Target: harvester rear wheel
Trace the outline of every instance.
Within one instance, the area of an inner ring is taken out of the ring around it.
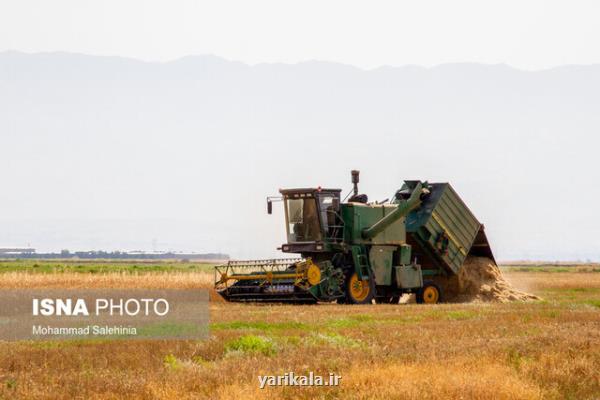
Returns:
[[[375,287],[373,279],[365,280],[360,280],[356,272],[355,272],[347,278],[346,287],[346,302],[352,304],[371,304],[375,294]]]
[[[438,303],[442,301],[442,295],[440,287],[432,281],[425,281],[422,288],[417,291],[416,298],[417,303],[422,304],[434,304]]]
[[[455,302],[459,298],[460,292],[459,284],[457,275],[452,275],[448,277],[440,276],[434,277],[433,282],[438,285],[441,290],[443,294],[443,302]]]

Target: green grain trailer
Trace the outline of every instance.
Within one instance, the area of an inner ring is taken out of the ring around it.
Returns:
[[[310,302],[323,301],[358,304],[377,302],[397,302],[402,293],[416,293],[418,303],[436,303],[442,300],[468,255],[493,257],[484,229],[449,184],[405,181],[392,200],[379,203],[369,203],[367,196],[358,193],[359,172],[352,170],[353,193],[347,202],[341,201],[341,189],[308,188],[280,190],[281,197],[267,199],[269,215],[274,200],[281,200],[284,206],[287,240],[280,248],[282,252],[298,254],[300,258],[246,261],[231,261],[215,268],[215,289],[228,301]]]

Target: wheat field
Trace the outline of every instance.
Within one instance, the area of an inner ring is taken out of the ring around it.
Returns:
[[[491,304],[486,303],[424,305],[376,305],[354,306],[323,304],[309,306],[236,304],[226,303],[211,295],[211,336],[204,341],[92,341],[0,342],[0,398],[7,399],[270,399],[372,399],[415,398],[466,399],[591,399],[600,397],[600,273],[574,270],[570,272],[511,271],[504,274],[515,286],[541,296],[544,300],[530,303]],[[0,288],[77,287],[211,288],[212,273],[192,272],[109,273],[95,274],[69,272],[55,273],[9,272],[0,274]],[[259,389],[258,375],[278,375],[292,371],[298,374],[313,373],[327,375],[331,372],[342,376],[338,387],[282,387]]]

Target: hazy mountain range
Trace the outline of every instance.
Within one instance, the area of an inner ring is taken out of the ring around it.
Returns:
[[[499,259],[600,259],[600,65],[560,67],[536,72],[519,71],[504,65],[451,64],[428,68],[409,66],[363,70],[345,65],[323,62],[248,65],[211,56],[192,56],[166,63],[152,63],[123,58],[59,53],[32,54],[0,52],[0,130],[2,191],[0,197],[0,247],[30,245],[41,250],[145,249],[225,252],[235,257],[274,256],[274,248],[284,241],[284,222],[279,208],[271,217],[265,214],[265,196],[276,194],[279,187],[326,186],[350,189],[349,169],[361,169],[361,188],[374,200],[387,198],[407,179],[450,181],[485,226]]]

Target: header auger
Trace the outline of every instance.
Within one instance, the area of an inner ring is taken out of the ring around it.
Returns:
[[[455,277],[468,255],[493,257],[484,229],[449,184],[406,181],[389,202],[369,203],[367,196],[358,192],[359,171],[352,171],[353,192],[348,202],[341,202],[341,189],[308,188],[280,190],[285,212],[287,242],[281,246],[281,252],[299,254],[301,258],[252,261],[233,261],[215,268],[215,287],[221,296],[230,301],[309,302],[325,301],[356,304],[376,302],[397,302],[403,293],[416,293],[418,303],[436,303],[454,291]],[[269,197],[267,210],[271,214],[273,197]]]

